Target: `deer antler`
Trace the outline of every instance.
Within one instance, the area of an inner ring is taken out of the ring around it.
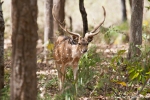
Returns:
[[[102,6],[102,7],[104,11],[104,18],[102,22],[89,33],[91,34],[87,34],[88,37],[96,35],[100,32],[99,31],[97,32],[96,32],[99,27],[103,24],[105,20],[106,14],[105,8]]]
[[[61,29],[70,34],[73,35],[80,37],[81,37],[80,34],[74,32],[70,32],[65,25],[65,28],[63,27],[61,22],[55,17],[54,13],[54,9],[56,5],[54,5],[52,10],[52,14],[55,21],[58,22]]]
[[[59,23],[59,25],[61,28],[62,29],[66,32],[66,30],[67,29],[63,28],[62,24],[64,23],[62,23],[57,19],[55,17],[54,13],[54,9],[56,5],[54,5],[52,9],[52,14],[55,21]]]

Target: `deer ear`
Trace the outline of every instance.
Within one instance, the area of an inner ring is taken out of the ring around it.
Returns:
[[[93,35],[90,35],[93,33],[86,33],[85,36],[85,40],[86,38],[88,42],[91,42],[93,39]]]
[[[87,39],[88,42],[91,42],[93,40],[93,36],[89,36]]]
[[[72,37],[74,43],[77,44],[78,43],[79,37],[74,35]]]

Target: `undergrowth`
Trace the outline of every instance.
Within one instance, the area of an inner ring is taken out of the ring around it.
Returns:
[[[123,49],[122,50],[118,50],[116,54],[111,54],[111,57],[107,57],[102,51],[98,52],[97,51],[97,47],[95,46],[90,47],[89,51],[83,55],[79,62],[78,80],[74,80],[73,78],[73,74],[72,69],[68,67],[66,76],[66,80],[64,85],[65,89],[63,93],[58,92],[58,80],[56,75],[37,74],[38,84],[38,94],[37,99],[40,100],[73,100],[78,99],[83,97],[87,97],[93,99],[100,98],[100,97],[104,99],[114,99],[123,98],[126,100],[135,96],[139,95],[146,96],[150,91],[150,47],[148,43],[146,42],[149,42],[149,26],[144,26],[143,29],[143,37],[144,41],[147,41],[141,46],[136,46],[141,50],[141,54],[137,57],[130,59],[126,59],[126,55],[127,51]],[[118,37],[119,34],[122,33],[122,30],[126,30],[127,28],[126,23],[121,26],[110,27],[109,29],[105,31],[103,35],[105,36],[110,44],[115,42],[115,39],[111,41],[110,38],[114,38]],[[1,99],[4,100],[9,100],[10,96],[10,69],[5,67],[5,85],[3,91],[2,89],[2,94]],[[5,53],[5,60],[10,60],[11,52],[10,54],[10,50],[8,53]],[[77,92],[75,86],[75,85],[77,85]]]
[[[140,46],[136,46],[141,50],[141,55],[139,55],[139,57],[134,58],[130,60],[126,59],[125,55],[126,55],[127,51],[125,50],[120,50],[115,54],[112,55],[112,57],[108,57],[104,56],[104,52],[96,52],[97,48],[98,47],[92,46],[86,54],[82,56],[79,63],[78,80],[76,81],[73,80],[73,73],[71,68],[68,68],[66,77],[65,88],[64,92],[60,94],[58,90],[58,81],[57,76],[52,76],[51,78],[47,78],[50,77],[48,75],[38,74],[38,100],[68,100],[72,100],[83,97],[94,98],[101,96],[102,96],[107,99],[118,98],[123,98],[128,99],[137,94],[137,93],[142,95],[144,96],[149,93],[150,93],[150,85],[149,81],[150,75],[150,49],[149,45],[144,45]],[[10,70],[9,68],[5,68],[5,86],[3,90],[2,89],[2,94],[1,99],[4,100],[8,100],[10,97],[10,85],[9,87],[10,79]],[[77,84],[77,91],[76,93],[75,84]],[[51,94],[52,91],[55,94]]]
[[[76,81],[73,80],[73,73],[71,68],[68,68],[66,77],[65,88],[64,92],[60,94],[58,90],[58,80],[56,76],[52,76],[51,78],[48,78],[48,75],[38,74],[38,100],[68,100],[72,100],[83,97],[93,98],[93,99],[97,97],[102,96],[107,99],[116,98],[123,98],[128,99],[137,94],[140,94],[144,96],[149,93],[150,93],[150,85],[149,81],[150,75],[150,48],[147,44],[142,46],[138,46],[141,50],[141,55],[138,57],[128,60],[125,56],[127,51],[125,50],[120,50],[115,54],[113,54],[110,58],[103,55],[105,53],[103,52],[96,52],[97,48],[95,46],[91,47],[90,48],[88,52],[81,58],[79,63],[78,80]],[[1,95],[2,100],[8,100],[10,96],[10,85],[9,87],[10,79],[10,70],[9,68],[5,69],[5,86],[3,90],[2,91],[2,97]],[[76,93],[75,84],[77,84],[77,91]],[[52,94],[51,95],[52,89],[54,94]]]
[[[139,57],[134,58],[130,60],[125,57],[127,51],[125,50],[120,50],[111,58],[109,58],[102,56],[102,53],[97,53],[96,51],[96,47],[91,47],[93,48],[90,48],[89,52],[84,55],[81,59],[79,64],[80,70],[79,68],[78,81],[76,82],[78,89],[77,93],[76,94],[74,85],[75,83],[73,80],[73,76],[72,71],[70,68],[67,74],[67,85],[65,86],[72,85],[68,89],[64,91],[64,93],[56,97],[61,97],[62,99],[63,100],[65,97],[65,100],[73,100],[76,98],[85,97],[94,98],[102,95],[105,98],[114,99],[121,98],[128,99],[140,94],[144,96],[148,93],[150,92],[150,85],[148,79],[149,81],[150,75],[150,64],[149,57],[150,47],[141,47],[142,51],[141,55],[139,55]]]

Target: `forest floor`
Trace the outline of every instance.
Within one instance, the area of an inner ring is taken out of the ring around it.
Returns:
[[[89,26],[92,27],[94,26],[104,17],[101,13],[102,7],[101,9],[102,4],[105,7],[107,15],[106,17],[106,21],[104,25],[107,29],[105,33],[110,36],[111,41],[103,35],[95,37],[93,44],[97,43],[95,51],[89,53],[91,59],[89,60],[88,59],[84,66],[84,59],[81,60],[81,66],[83,63],[83,70],[81,69],[79,76],[79,80],[78,84],[79,84],[77,96],[78,96],[79,100],[129,100],[130,97],[135,96],[137,92],[143,85],[142,81],[133,82],[128,79],[128,73],[126,67],[126,57],[128,49],[128,42],[123,43],[123,36],[119,34],[123,32],[128,35],[129,31],[129,26],[123,25],[119,25],[119,28],[114,26],[121,23],[121,4],[120,0],[85,0],[86,9],[88,16]],[[58,97],[69,98],[64,100],[74,100],[71,98],[75,96],[74,89],[71,88],[66,91],[61,96],[59,93],[58,84],[57,71],[51,58],[47,64],[41,60],[43,60],[42,45],[44,44],[39,39],[37,49],[38,49],[37,58],[37,68],[38,90],[38,100],[63,100]],[[8,5],[10,8],[10,0],[5,0],[3,8],[6,29],[5,30],[5,87],[9,87],[10,82],[11,55],[11,32],[10,9],[8,9]],[[73,31],[82,31],[82,23],[80,13],[78,9],[78,0],[67,0],[65,11],[66,15],[66,23],[68,27],[69,25],[68,16],[71,16],[73,20]],[[40,39],[43,39],[44,27],[44,0],[38,0],[39,12],[38,16],[39,36]],[[141,93],[137,96],[144,99],[141,100],[150,100],[150,82],[148,82]],[[66,85],[72,86],[74,82],[72,81],[73,75],[68,67],[67,74],[68,74],[67,78]],[[149,17],[150,13],[144,7],[144,21],[149,24]],[[127,7],[128,21],[130,21],[131,11],[127,0]],[[10,96],[10,92],[9,88],[5,92],[5,96]],[[125,52],[121,56],[118,54],[120,50],[126,50],[121,52]],[[146,31],[143,32],[143,34],[148,33],[149,35],[149,25]],[[105,37],[105,41],[112,45],[103,44],[104,39]],[[145,0],[145,6],[149,5],[148,1]],[[141,62],[136,62],[134,68]],[[135,73],[134,77],[139,76]],[[146,29],[144,26],[142,30]],[[90,64],[90,60],[93,60]],[[4,100],[9,100],[8,98]],[[122,59],[124,60],[122,63]]]
[[[52,100],[58,100],[60,99],[56,99],[56,96],[58,96],[60,92],[59,91],[58,86],[57,71],[54,65],[54,63],[52,59],[50,60],[49,61],[47,64],[41,61],[41,59],[43,59],[41,50],[40,49],[41,54],[40,52],[37,56],[37,69],[38,87],[39,99],[37,100],[51,100],[51,99],[48,98],[53,98]],[[78,96],[79,98],[77,99],[82,100],[130,100],[128,96],[125,96],[125,95],[121,97],[120,91],[128,92],[127,91],[129,90],[124,88],[124,86],[120,85],[123,83],[120,83],[112,85],[112,83],[111,82],[110,87],[114,86],[114,88],[117,87],[118,91],[118,97],[116,94],[113,99],[113,96],[108,96],[109,92],[109,88],[106,90],[106,94],[103,93],[98,90],[94,90],[94,88],[90,89],[87,87],[83,86],[84,90],[85,89],[84,93],[81,94],[83,95]],[[124,55],[125,58],[128,50],[128,44],[116,45],[105,45],[97,44],[96,47],[96,52],[99,53],[103,53],[100,58],[103,58],[105,55],[105,59],[110,59],[114,58],[119,50],[126,50],[126,51]],[[9,49],[5,50],[8,52],[5,52],[5,57],[7,57],[5,61],[5,70],[9,70],[10,72],[11,65],[10,54],[10,47],[8,47]],[[150,93],[147,92],[146,95],[141,95],[143,94],[138,95],[139,98],[146,98],[144,99],[139,99],[142,100],[149,100],[150,98]],[[101,69],[101,65],[97,65],[94,70],[101,72],[102,70],[104,71],[103,73],[108,70],[109,71],[108,69],[106,70]],[[90,87],[91,86],[94,84],[96,86],[97,81],[96,79],[91,81],[87,84],[86,85]],[[135,86],[131,89],[135,89],[133,93],[132,91],[132,95],[135,95],[138,90],[136,89],[141,86],[139,84]],[[100,62],[102,63],[107,63],[105,64],[104,65],[106,68],[108,62],[107,61],[105,62]],[[126,85],[127,83],[127,81],[123,81],[125,82]],[[70,77],[73,77],[73,75],[70,75]],[[96,94],[92,93],[96,91]],[[8,85],[9,85],[9,83],[5,83]],[[110,76],[114,76],[112,75],[110,74]],[[128,87],[127,85],[127,87],[125,86],[127,89]],[[64,100],[68,100],[70,99],[66,99]],[[107,83],[107,80],[103,80],[106,81]],[[149,88],[150,90],[150,87],[148,87]],[[106,86],[108,87],[110,86]],[[108,65],[109,67],[109,64]],[[94,76],[93,77],[94,79]],[[105,82],[104,83],[105,85]]]

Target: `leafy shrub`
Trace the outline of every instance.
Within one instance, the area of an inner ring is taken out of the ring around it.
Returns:
[[[5,70],[4,79],[5,83],[4,81],[4,87],[1,91],[2,95],[0,98],[2,100],[9,100],[10,98],[10,88],[9,84],[10,80],[10,70],[6,69]]]
[[[96,72],[95,68],[100,61],[100,57],[98,53],[96,53],[96,47],[94,46],[92,47],[91,47],[87,53],[83,55],[79,62],[78,79],[78,81],[74,81],[73,77],[73,73],[71,68],[69,67],[67,70],[66,80],[65,87],[69,87],[62,93],[64,94],[58,95],[56,97],[57,99],[62,100],[65,98],[65,100],[73,100],[78,97],[85,95],[87,91],[84,91],[88,88],[94,89],[92,88],[94,88],[94,84],[88,86],[88,84],[92,84],[91,83],[95,77],[96,76]],[[77,86],[77,94],[76,92],[75,83]]]
[[[127,31],[128,27],[129,27],[127,22],[125,22],[117,26],[112,26],[109,28],[108,29],[105,33],[104,31],[104,39],[107,44],[112,44],[117,41],[119,44],[119,42],[123,43],[127,41],[128,41],[128,29]],[[120,38],[122,39],[119,39]]]

